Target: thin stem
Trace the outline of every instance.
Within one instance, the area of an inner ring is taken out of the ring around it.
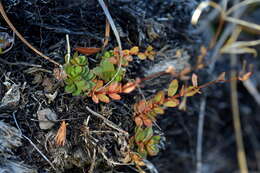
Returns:
[[[42,52],[39,51],[28,42],[17,30],[7,16],[3,7],[2,3],[0,1],[0,12],[2,16],[8,25],[15,33],[20,40],[25,44],[37,54],[47,60],[60,67],[62,67],[62,65],[55,61],[50,58],[42,53]]]

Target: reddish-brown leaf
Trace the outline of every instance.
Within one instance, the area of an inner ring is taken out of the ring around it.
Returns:
[[[118,59],[117,61],[116,57],[111,57],[110,59],[109,57],[109,62],[113,64],[118,64]]]
[[[242,76],[238,77],[239,80],[242,81],[248,80],[252,74],[252,72],[248,72]]]
[[[136,107],[136,111],[139,113],[145,112],[144,111],[146,107],[146,101],[145,100],[141,100],[137,105]]]
[[[56,135],[55,140],[56,145],[60,146],[64,146],[66,141],[66,126],[67,126],[65,122],[66,121],[62,121],[62,122],[60,126]]]
[[[182,87],[180,91],[180,96],[184,96],[185,92],[185,86],[183,84]]]
[[[115,100],[120,100],[121,98],[121,96],[119,94],[115,93],[111,94],[109,94],[109,97]]]
[[[97,96],[96,95],[92,95],[92,96],[93,103],[94,101],[97,105],[99,102],[99,100]]]
[[[152,120],[148,118],[144,118],[143,121],[144,125],[148,127],[151,127],[153,123],[153,121]]]
[[[108,92],[111,93],[121,93],[122,87],[121,83],[115,82],[114,82],[110,84],[108,88]]]
[[[91,47],[87,48],[83,47],[77,47],[79,48],[75,48],[75,50],[81,53],[86,55],[90,55],[98,53],[101,49],[102,48],[97,48]]]
[[[142,126],[143,124],[143,120],[139,117],[138,116],[134,118],[134,120],[136,124],[136,126]]]
[[[122,90],[123,93],[130,93],[131,92],[136,88],[137,84],[134,82],[128,82],[127,84],[123,85]]]

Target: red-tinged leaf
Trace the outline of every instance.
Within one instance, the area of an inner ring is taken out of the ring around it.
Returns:
[[[180,91],[180,96],[184,96],[185,92],[185,86],[183,84],[182,87]]]
[[[135,55],[137,55],[139,52],[139,47],[135,46],[130,49],[130,54]]]
[[[133,91],[136,87],[137,86],[135,82],[129,82],[122,87],[122,92],[125,93],[129,93]]]
[[[173,75],[176,74],[176,71],[174,67],[170,65],[171,66],[168,66],[166,70],[165,71],[165,72]]]
[[[122,97],[118,94],[114,93],[113,94],[109,94],[109,97],[115,100],[120,100],[121,98]]]
[[[130,55],[126,56],[125,55],[124,59],[130,62],[133,61],[133,57]]]
[[[151,119],[147,118],[146,118],[142,120],[144,121],[143,122],[145,126],[150,127],[152,126],[153,122]]]
[[[180,104],[179,100],[175,99],[173,99],[164,103],[164,106],[169,107],[175,107],[179,105]]]
[[[109,57],[109,62],[113,64],[118,64],[118,59],[117,61],[116,57],[111,57],[110,59]]]
[[[241,81],[243,81],[248,80],[252,74],[252,72],[247,72],[247,73],[240,77],[237,78]]]
[[[94,101],[97,105],[99,102],[99,100],[97,96],[96,95],[92,95],[92,96],[93,103]]]
[[[225,81],[225,72],[223,72],[218,76],[217,81]]]
[[[195,87],[199,86],[198,85],[198,77],[194,72],[192,75],[192,85]]]
[[[126,56],[130,54],[130,50],[126,49],[122,51],[123,56]]]
[[[178,79],[177,81],[176,79],[172,81],[169,86],[168,91],[168,96],[170,97],[176,94],[176,93],[178,89]]]
[[[66,121],[62,121],[62,122],[59,128],[55,138],[56,145],[60,146],[64,146],[66,141],[66,126],[67,126],[65,122]]]
[[[81,53],[86,55],[90,55],[98,53],[101,49],[102,48],[97,48],[91,47],[87,48],[83,47],[77,47],[79,48],[75,48],[75,50]]]
[[[144,111],[146,107],[146,101],[144,100],[142,100],[136,105],[136,109],[137,113],[141,113],[144,112]]]
[[[119,85],[119,83],[118,82],[115,82],[111,83],[108,87],[108,91],[113,93],[114,92],[115,92],[119,89],[117,89]]]
[[[97,96],[99,100],[105,103],[109,103],[110,100],[109,97],[108,97],[104,94],[98,94]]]
[[[155,103],[159,103],[163,102],[165,98],[165,94],[164,91],[160,91],[154,96],[153,100]]]
[[[136,124],[136,126],[142,126],[143,124],[143,120],[139,117],[138,116],[134,118],[134,120]]]
[[[131,152],[131,158],[136,165],[141,166],[145,166],[146,165],[143,161],[142,157],[137,153]]]
[[[164,114],[164,112],[163,108],[159,107],[157,107],[152,110],[157,114]]]

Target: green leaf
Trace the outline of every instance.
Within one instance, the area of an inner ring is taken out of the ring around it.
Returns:
[[[68,85],[72,85],[74,83],[72,79],[71,78],[67,78],[63,81]]]
[[[75,83],[78,89],[80,89],[84,88],[85,84],[86,86],[86,81],[84,80],[80,80],[82,81],[79,81]]]
[[[93,73],[100,77],[102,76],[102,68],[100,67],[96,67],[92,70],[93,72]]]
[[[65,64],[64,69],[66,73],[66,74],[71,75],[72,72],[74,68],[72,68],[74,67],[70,65],[66,65]]]
[[[79,89],[78,89],[73,92],[72,93],[73,96],[79,96],[81,94],[81,90]]]
[[[148,127],[146,128],[145,128],[143,132],[145,136],[143,140],[141,141],[145,142],[149,140],[150,140],[150,139],[153,135],[153,131],[152,127]]]
[[[159,143],[159,142],[161,138],[161,136],[157,135],[154,136],[150,139],[154,141],[154,143]]]
[[[196,94],[200,92],[199,89],[193,86],[188,87],[185,91],[185,96],[190,97],[190,96],[194,96]]]
[[[147,156],[147,152],[144,148],[144,147],[139,146],[137,150],[137,151],[140,155],[142,158],[146,158]]]
[[[78,56],[78,52],[76,51],[73,55],[73,59],[77,58]]]
[[[164,112],[163,108],[159,107],[157,107],[152,110],[157,114],[164,114]]]
[[[85,56],[78,56],[76,59],[77,64],[78,64],[82,66],[87,64],[87,60]]]
[[[112,56],[110,52],[108,51],[106,51],[102,57],[103,58],[110,58]]]
[[[88,74],[90,70],[89,69],[86,65],[85,67],[82,67],[82,72],[81,73],[83,76]]]
[[[178,79],[177,81],[176,79],[172,81],[169,86],[168,91],[168,96],[170,97],[176,94],[176,93],[178,89]]]
[[[94,78],[95,76],[96,75],[92,72],[88,72],[90,73],[84,75],[83,78],[88,81]]]
[[[154,96],[153,101],[156,103],[163,102],[165,97],[165,93],[162,91],[160,91]]]
[[[106,59],[101,62],[102,71],[104,72],[108,72],[115,71],[114,65],[110,62],[108,61],[110,60]]]
[[[144,137],[145,139],[145,134],[143,129],[141,128],[142,127],[138,128],[135,134],[135,139],[136,143],[143,141]]]
[[[169,101],[168,101],[164,103],[164,106],[169,107],[174,107],[178,106],[180,102],[178,101],[180,100],[174,99]]]
[[[76,89],[76,87],[73,83],[72,85],[68,85],[65,87],[65,91],[68,93],[71,93],[75,91]]]
[[[74,71],[76,75],[78,75],[83,71],[83,67],[79,66],[74,66]]]

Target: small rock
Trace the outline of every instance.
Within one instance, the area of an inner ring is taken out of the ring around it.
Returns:
[[[0,122],[0,153],[11,153],[11,149],[18,147],[22,145],[21,138],[22,138],[21,135],[20,131],[16,128],[11,126],[8,124],[1,121]]]
[[[56,113],[53,112],[48,108],[40,110],[37,112],[38,120],[40,121],[39,124],[40,128],[44,130],[52,128],[55,123],[56,122],[53,122],[57,120],[57,116]]]
[[[13,109],[17,107],[19,103],[21,95],[20,97],[20,95],[19,86],[15,84],[13,84],[10,89],[6,92],[4,97],[3,98],[0,103],[0,110],[3,109]]]

